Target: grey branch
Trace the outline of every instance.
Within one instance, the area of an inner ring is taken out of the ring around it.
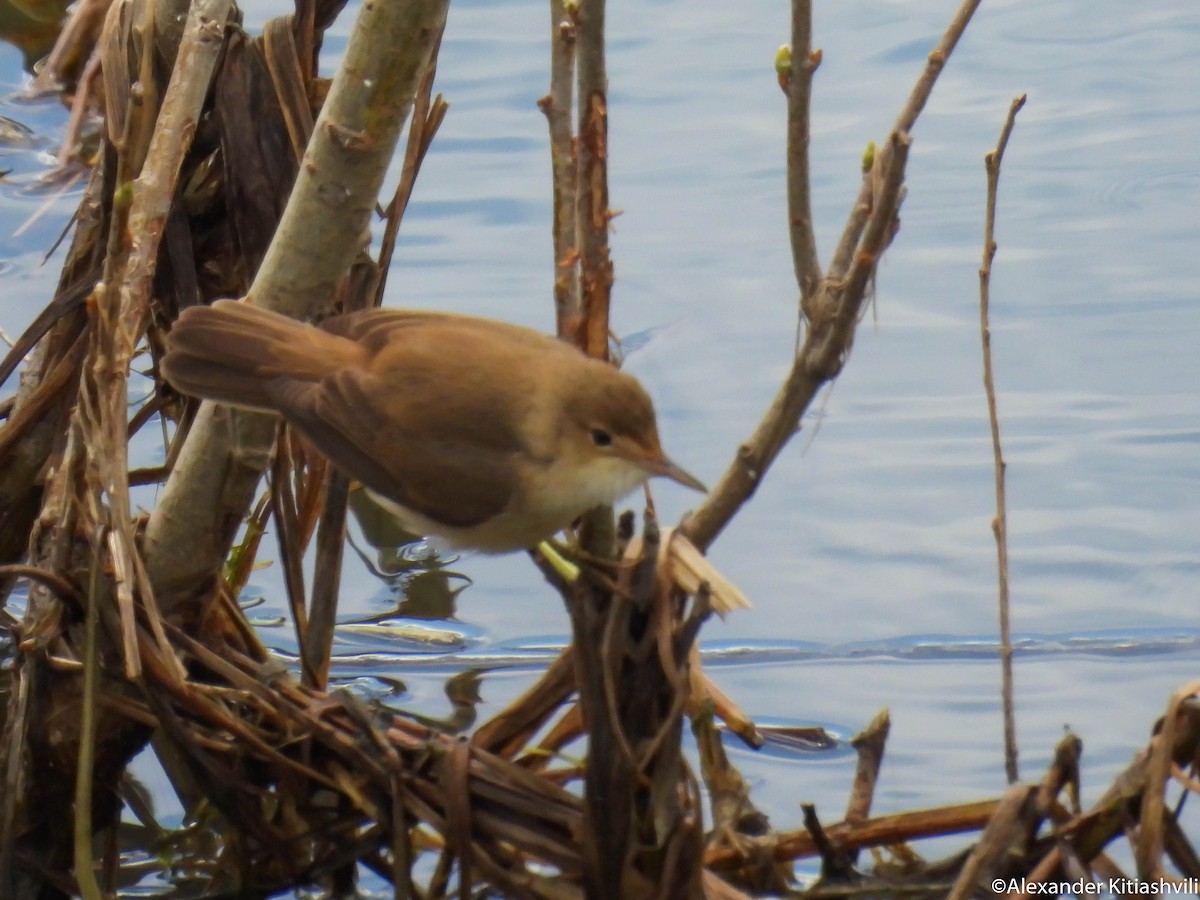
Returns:
[[[368,236],[368,225],[385,173],[416,90],[446,16],[448,0],[414,0],[406,4],[372,3],[362,5],[344,58],[319,117],[280,225],[250,290],[251,302],[304,319],[325,309]],[[233,527],[241,519],[269,457],[276,422],[267,415],[231,411],[206,402],[201,409],[146,530],[144,546],[147,567],[157,588],[180,588],[200,582],[218,565]]]

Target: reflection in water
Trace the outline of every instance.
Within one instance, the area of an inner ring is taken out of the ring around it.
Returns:
[[[358,648],[333,655],[338,664],[361,672],[377,667],[399,671],[408,668],[447,670],[467,667],[538,672],[555,659],[567,645],[567,636],[492,643],[483,631],[459,623],[443,628],[427,628],[418,624],[385,620],[376,624],[351,623],[338,626],[338,635]],[[799,641],[764,639],[715,640],[702,642],[701,658],[706,667],[756,667],[779,663],[889,660],[989,662],[999,658],[1000,648],[995,636],[910,635],[879,641],[824,645]],[[1075,657],[1143,659],[1163,657],[1186,660],[1200,652],[1200,630],[1148,630],[1080,634],[1016,634],[1013,639],[1015,657],[1069,660]]]
[[[34,2],[9,0],[0,0],[0,40],[21,49],[24,59],[24,71],[33,72],[36,65],[50,50],[58,34],[59,27],[70,0],[38,0]]]
[[[763,746],[753,752],[785,758],[802,758],[820,754],[824,757],[852,754],[853,750],[849,742],[835,730],[825,725],[795,722],[769,717],[760,717],[755,720],[756,728],[764,740]],[[727,747],[745,747],[723,724],[719,729],[730,738],[726,743]]]
[[[367,621],[378,621],[385,617],[397,615],[420,619],[454,619],[456,597],[472,583],[468,577],[445,568],[457,561],[457,556],[441,557],[431,544],[406,531],[392,514],[363,490],[353,490],[350,494],[350,509],[361,530],[362,539],[374,553],[374,558],[351,536],[350,544],[368,570],[385,584],[396,601],[392,609],[372,617]]]

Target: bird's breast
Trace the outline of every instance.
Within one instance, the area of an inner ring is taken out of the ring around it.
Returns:
[[[586,511],[597,506],[611,504],[628,494],[647,480],[647,475],[640,467],[619,458],[596,458],[583,463],[558,456],[543,464],[523,473],[520,493],[514,498],[513,509],[552,525],[551,532],[560,530]]]

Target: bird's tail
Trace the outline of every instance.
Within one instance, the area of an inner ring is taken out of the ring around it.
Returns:
[[[314,381],[347,364],[361,351],[353,342],[288,317],[243,302],[223,300],[210,305],[187,308],[181,313],[167,337],[168,351],[159,363],[162,373],[175,388],[187,394],[240,407],[272,409],[271,389],[280,379]]]

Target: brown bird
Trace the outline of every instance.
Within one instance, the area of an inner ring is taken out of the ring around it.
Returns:
[[[234,406],[276,412],[350,477],[360,482],[414,533],[440,537],[454,547],[498,553],[536,546],[597,505],[613,503],[657,474],[704,492],[703,485],[664,455],[651,400],[637,380],[559,340],[522,327],[493,320],[443,313],[378,309],[335,316],[315,327],[243,302],[220,301],[211,306],[185,309],[170,332],[161,372],[181,392]]]

